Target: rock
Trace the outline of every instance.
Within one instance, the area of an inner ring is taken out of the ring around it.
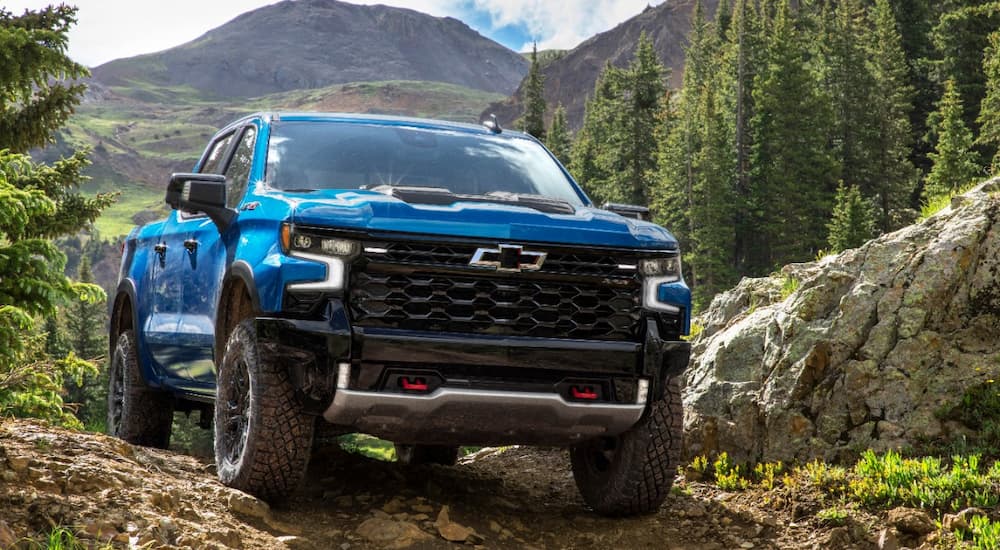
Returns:
[[[7,463],[9,468],[13,471],[19,474],[24,472],[28,467],[30,463],[30,458],[23,456],[7,456]]]
[[[384,548],[399,549],[406,548],[418,542],[431,540],[433,538],[415,525],[411,523],[382,518],[371,518],[366,520],[357,528],[356,533],[365,539]]]
[[[975,188],[950,208],[922,222],[882,236],[860,247],[810,263],[789,265],[773,276],[741,281],[736,288],[718,295],[697,321],[705,328],[693,344],[691,364],[685,374],[685,449],[689,456],[725,451],[734,462],[835,460],[856,457],[857,447],[885,451],[952,434],[976,434],[975,429],[939,412],[954,409],[968,390],[1000,376],[1000,334],[995,322],[1000,315],[1000,291],[995,290],[1000,264],[1000,199]],[[782,287],[789,278],[800,282],[792,295],[782,295]],[[985,185],[997,187],[1000,177]]]
[[[475,534],[474,530],[457,523],[450,520],[448,506],[443,505],[434,524],[443,539],[453,542],[465,542],[469,540],[471,536]]]
[[[852,540],[849,529],[845,527],[836,527],[829,532],[824,543],[820,547],[824,549],[847,548],[851,546]]]
[[[888,511],[887,523],[896,528],[899,532],[910,535],[921,536],[936,530],[936,526],[933,520],[925,511],[917,509],[902,507],[898,507]]]
[[[433,512],[434,508],[430,505],[418,503],[419,504],[411,504],[410,507],[413,511],[420,513],[424,513],[429,514]]]
[[[0,548],[12,548],[17,541],[19,539],[13,531],[4,520],[0,519]]]
[[[405,502],[401,497],[396,497],[383,505],[382,510],[386,513],[392,515],[401,512],[405,509]]]
[[[267,519],[270,514],[270,509],[267,503],[240,491],[232,490],[229,495],[227,501],[227,505],[232,512],[249,516],[261,519]]]
[[[968,529],[968,522],[963,518],[955,514],[945,514],[942,519],[942,527],[947,531],[956,531],[960,529]]]
[[[989,516],[986,511],[979,508],[973,507],[969,507],[958,512],[957,516],[966,522],[970,521],[972,517],[983,516]]]
[[[900,547],[898,538],[898,534],[894,528],[883,528],[878,537],[877,546],[879,550],[899,550]]]

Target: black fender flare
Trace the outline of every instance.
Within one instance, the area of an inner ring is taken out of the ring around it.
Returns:
[[[225,322],[219,321],[226,321],[225,317],[230,286],[236,281],[242,282],[250,298],[253,310],[255,315],[261,311],[260,300],[251,266],[245,260],[237,260],[230,265],[223,276],[216,311],[214,347],[213,355],[217,365],[221,360],[225,344]]]

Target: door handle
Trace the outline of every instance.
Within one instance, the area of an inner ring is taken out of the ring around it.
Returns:
[[[166,253],[167,249],[167,245],[164,243],[159,243],[154,246],[154,252],[162,256]]]
[[[190,253],[194,253],[197,249],[199,244],[197,240],[193,239],[189,239],[184,241],[183,245],[186,250]]]

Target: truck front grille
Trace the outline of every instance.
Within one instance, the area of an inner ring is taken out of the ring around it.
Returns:
[[[611,340],[632,340],[637,337],[640,318],[639,292],[635,284],[615,286],[602,284],[598,278],[591,282],[512,279],[416,270],[402,273],[397,269],[381,270],[370,263],[367,268],[352,271],[348,302],[355,323],[360,326],[394,328],[413,330],[561,338]],[[467,253],[462,260],[468,262]]]
[[[424,265],[466,267],[480,245],[464,243],[449,243],[445,244],[410,241],[399,241],[395,242],[365,242],[366,256],[373,262],[415,265]],[[576,250],[569,251],[548,249],[546,259],[538,272],[543,273],[624,278],[636,278],[638,254],[620,252],[612,253],[600,251]]]

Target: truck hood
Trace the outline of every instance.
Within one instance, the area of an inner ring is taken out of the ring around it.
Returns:
[[[291,202],[293,222],[297,224],[379,232],[400,232],[491,239],[508,241],[550,243],[668,250],[677,248],[677,241],[668,231],[656,224],[624,217],[607,211],[589,207],[579,207],[574,214],[543,213],[531,208],[500,203],[456,202],[448,206],[409,203],[377,192],[353,190],[319,190],[305,193],[283,192],[284,199]]]

